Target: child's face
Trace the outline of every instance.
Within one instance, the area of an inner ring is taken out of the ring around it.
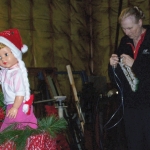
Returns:
[[[0,66],[6,68],[10,68],[18,62],[18,61],[14,56],[10,49],[11,48],[5,47],[1,49],[0,50]]]

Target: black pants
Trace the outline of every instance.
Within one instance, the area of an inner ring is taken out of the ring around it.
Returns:
[[[125,124],[125,131],[128,145],[128,149],[131,150],[150,150],[150,107],[143,109],[125,108],[124,118]]]

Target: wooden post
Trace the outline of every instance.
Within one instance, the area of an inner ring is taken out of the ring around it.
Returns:
[[[84,128],[85,120],[80,106],[80,102],[77,95],[77,91],[75,86],[74,79],[72,73],[72,71],[70,65],[68,65],[66,66],[69,78],[70,83],[73,91],[75,103],[77,111],[81,126],[81,128],[84,134]]]

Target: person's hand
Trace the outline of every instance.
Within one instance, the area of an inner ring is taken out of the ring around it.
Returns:
[[[129,56],[130,55],[122,54],[120,57],[122,58],[122,62],[123,64],[128,66],[131,67],[132,67],[133,63],[134,63],[134,59]]]
[[[13,106],[10,110],[9,108],[7,115],[6,113],[6,117],[12,118],[16,118],[17,112],[18,114],[18,109],[14,107]]]
[[[119,59],[117,55],[116,54],[112,54],[110,58],[110,65],[114,67],[116,67],[119,61]]]

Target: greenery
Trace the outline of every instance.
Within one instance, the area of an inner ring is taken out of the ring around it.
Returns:
[[[38,121],[38,127],[37,129],[33,129],[27,126],[24,130],[16,129],[17,123],[15,123],[11,125],[1,132],[0,133],[0,145],[4,143],[9,140],[15,143],[16,145],[17,150],[24,149],[26,144],[27,138],[31,136],[31,135],[35,135],[43,133],[48,133],[52,138],[56,137],[56,135],[66,129],[67,125],[67,123],[65,119],[64,118],[60,119],[57,117],[53,115],[52,116],[44,118]]]
[[[3,103],[4,97],[2,92],[0,92],[0,121],[2,121],[5,117],[5,107],[6,109],[4,102]]]
[[[4,97],[2,92],[0,92],[0,107],[4,108],[3,107],[5,106],[3,101]]]

